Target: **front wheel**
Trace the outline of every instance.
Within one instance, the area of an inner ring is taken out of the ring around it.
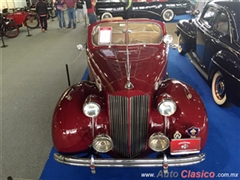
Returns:
[[[182,45],[183,44],[182,40],[183,42],[181,33],[179,33],[178,40],[178,53],[182,55],[185,55],[187,53],[182,49]]]
[[[220,106],[224,105],[225,103],[226,105],[227,99],[226,94],[225,83],[224,78],[221,72],[219,71],[217,71],[214,75],[212,81],[212,95],[215,102],[217,104]]]
[[[34,13],[35,14],[31,14],[27,15],[26,20],[26,26],[31,29],[34,29],[38,27],[39,25],[38,15]]]
[[[3,31],[5,36],[9,38],[13,38],[17,36],[18,36],[19,32],[19,28],[18,24],[13,21],[8,21],[10,22],[7,22]]]
[[[172,21],[175,15],[174,11],[170,9],[165,9],[162,13],[162,17],[165,22],[169,22]]]

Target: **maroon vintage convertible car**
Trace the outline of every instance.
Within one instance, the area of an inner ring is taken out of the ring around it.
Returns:
[[[132,19],[126,20],[112,19],[98,22],[89,26],[86,50],[89,73],[89,80],[80,82],[68,88],[63,94],[57,104],[52,121],[52,135],[54,146],[58,152],[54,154],[54,158],[59,162],[71,165],[84,166],[89,166],[94,174],[96,166],[107,167],[163,166],[164,172],[168,171],[168,166],[180,166],[198,163],[205,159],[205,154],[200,152],[206,143],[208,131],[208,119],[204,105],[198,93],[186,83],[173,79],[168,78],[166,71],[171,36],[166,34],[165,24],[159,21],[144,19]],[[156,158],[145,158],[150,154],[156,153]],[[113,158],[102,158],[104,153],[109,155]],[[88,151],[89,157],[80,155]]]

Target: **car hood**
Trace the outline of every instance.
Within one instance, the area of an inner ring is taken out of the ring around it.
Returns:
[[[158,81],[164,77],[166,72],[167,57],[167,53],[165,45],[161,44],[162,45],[143,45],[128,47],[123,46],[119,47],[103,48],[95,48],[90,51],[88,55],[88,63],[90,72],[94,77],[96,81],[108,91],[112,92],[126,89],[126,83],[129,82],[134,86],[130,89],[134,89],[145,91],[151,91],[156,81]]]

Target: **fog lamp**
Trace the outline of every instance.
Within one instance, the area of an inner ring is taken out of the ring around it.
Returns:
[[[94,117],[98,116],[98,113],[99,115],[101,109],[99,104],[98,103],[89,101],[89,102],[84,103],[83,108],[83,112],[86,116],[90,117]]]
[[[103,153],[105,153],[109,151],[113,148],[113,143],[111,137],[105,134],[100,134],[102,135],[97,135],[95,139],[93,141],[92,145],[94,149],[98,152]]]
[[[169,141],[168,137],[167,137],[163,134],[159,132],[158,133],[154,133],[150,136],[149,141],[149,146],[153,151],[160,152],[166,150],[169,146]]]
[[[176,103],[171,99],[164,99],[159,103],[158,104],[158,110],[161,115],[165,116],[169,116],[173,115],[176,111],[177,107]]]

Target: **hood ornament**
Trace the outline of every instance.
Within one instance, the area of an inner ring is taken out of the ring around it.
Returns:
[[[134,88],[134,85],[129,81],[127,81],[127,82],[124,87],[126,88],[124,89],[130,89]]]

